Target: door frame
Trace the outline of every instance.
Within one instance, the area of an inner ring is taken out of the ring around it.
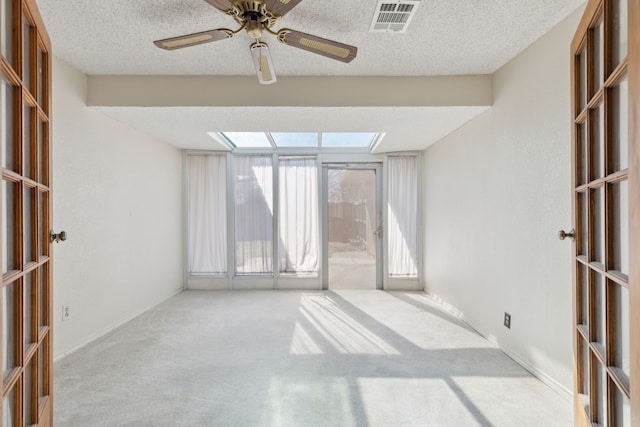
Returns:
[[[640,261],[640,207],[640,3],[636,0],[628,0],[628,7],[628,42],[629,114],[629,207],[630,228],[629,245],[630,266],[629,279],[630,301],[630,334],[637,339],[631,339],[630,350],[631,365],[630,369],[631,379],[631,425],[636,426],[640,425],[640,341],[636,338],[640,336]]]
[[[321,273],[323,290],[329,290],[328,235],[328,173],[329,169],[363,170],[373,170],[375,173],[376,197],[376,228],[383,231],[377,238],[376,243],[376,290],[383,290],[383,270],[385,231],[386,218],[384,214],[383,203],[383,162],[322,162],[321,198],[321,213],[322,223],[321,232],[322,262]]]

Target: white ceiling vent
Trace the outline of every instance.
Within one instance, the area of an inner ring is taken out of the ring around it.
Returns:
[[[411,21],[417,10],[420,0],[379,0],[373,20],[370,28],[370,32],[397,32],[402,33],[406,31]]]

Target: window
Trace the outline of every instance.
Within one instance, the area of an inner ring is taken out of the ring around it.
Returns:
[[[189,155],[188,160],[188,212],[189,218],[188,231],[189,241],[188,246],[189,274],[194,275],[218,275],[227,273],[227,205],[226,200],[227,179],[226,156],[214,155]]]
[[[235,264],[235,272],[239,275],[269,274],[273,273],[273,173],[271,156],[235,156],[235,251],[236,257]]]
[[[388,272],[390,277],[417,277],[417,214],[418,208],[417,175],[418,169],[416,157],[402,156],[404,157],[389,157],[388,163]]]
[[[285,273],[310,274],[317,273],[319,264],[318,219],[318,173],[315,157],[279,157],[279,190],[280,272]]]

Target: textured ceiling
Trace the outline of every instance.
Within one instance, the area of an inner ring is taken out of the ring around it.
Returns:
[[[280,20],[275,29],[285,27],[358,46],[358,55],[352,63],[346,64],[278,43],[273,36],[267,34],[263,39],[270,45],[277,76],[435,76],[481,74],[492,74],[580,6],[586,0],[422,0],[407,33],[370,33],[369,28],[378,0],[305,0]],[[249,52],[250,38],[241,33],[230,39],[175,51],[164,51],[152,45],[155,40],[218,28],[238,28],[234,21],[202,0],[36,0],[52,40],[54,56],[87,75],[172,75],[251,76],[255,74]],[[176,108],[132,107],[122,104],[95,109],[180,148],[217,149],[216,145],[204,132],[261,130],[280,131],[318,131],[336,129],[343,131],[387,131],[382,151],[422,149],[456,129],[485,109],[472,107],[467,104],[428,107],[363,109],[356,104],[339,110],[329,107],[280,115],[271,114],[277,105],[247,108],[256,120],[238,122],[225,106]],[[258,123],[269,123],[269,129],[255,129]],[[215,126],[204,118],[216,116]],[[376,129],[365,129],[367,123],[375,124]],[[324,117],[323,125],[319,127],[318,117]],[[311,98],[306,105],[317,105]]]
[[[491,74],[576,9],[585,0],[422,0],[416,15],[406,33],[370,33],[369,28],[377,2],[373,0],[305,0],[280,20],[278,27],[288,27],[359,47],[358,56],[351,64],[344,64],[280,44],[270,34],[262,39],[271,45],[275,69],[278,75],[371,75],[380,76],[475,74]],[[58,57],[87,74],[131,74],[250,75],[254,73],[249,53],[250,38],[241,33],[230,39],[171,52],[160,50],[151,43],[155,40],[222,27],[233,29],[237,26],[231,17],[225,15],[202,0],[37,0]]]

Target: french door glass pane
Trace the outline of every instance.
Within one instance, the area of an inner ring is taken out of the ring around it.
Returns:
[[[606,309],[605,288],[605,284],[602,275],[593,271],[591,276],[593,289],[593,309],[594,319],[593,317],[594,336],[592,336],[593,341],[597,342],[603,346],[605,346],[606,327]]]
[[[2,166],[7,169],[16,170],[17,160],[16,162],[15,135],[15,112],[14,105],[16,93],[15,87],[4,79],[2,79],[2,84],[0,90],[0,133],[2,152]]]
[[[38,368],[38,392],[39,404],[41,403],[42,399],[45,395],[45,383],[44,385],[45,379],[44,375],[45,365],[45,359],[46,355],[45,352],[45,343],[43,342],[39,347],[37,352]]]
[[[280,237],[279,241],[280,251],[280,273],[317,273],[319,264],[318,195],[318,172],[315,158],[281,158],[279,160],[279,223]]]
[[[328,176],[328,283],[329,289],[376,289],[377,270],[376,266],[377,254],[376,249],[377,238],[374,233],[377,226],[376,203],[376,189],[375,170],[337,169],[328,169]]]
[[[15,237],[17,222],[15,207],[17,203],[17,184],[9,181],[3,180],[2,197],[3,195],[2,206],[2,233],[3,255],[3,274],[18,269],[18,259],[16,256],[16,244]]]
[[[35,202],[36,190],[25,186],[23,196],[23,226],[24,262],[27,263],[35,261],[34,248],[33,242],[36,237],[33,228],[32,220],[35,219]]]
[[[24,372],[24,399],[23,410],[25,426],[30,426],[36,422],[34,415],[34,409],[33,405],[37,402],[33,398],[34,389],[33,388],[33,382],[34,378],[33,371],[34,367],[32,358],[30,363],[25,367]]]
[[[577,126],[577,141],[578,141],[576,157],[576,181],[578,186],[588,183],[588,178],[587,167],[588,163],[587,136],[587,126],[585,121]]]
[[[43,121],[39,120],[38,122],[37,137],[37,180],[44,185],[48,185],[47,172],[45,168],[45,164],[47,153],[48,153],[46,145],[46,130],[47,123]]]
[[[15,309],[16,293],[15,295],[16,282],[4,286],[2,292],[2,345],[3,367],[3,378],[6,378],[7,374],[16,366],[15,352],[17,348],[15,344],[16,340],[15,330],[16,324],[15,313]]]
[[[16,406],[16,388],[14,387],[4,400],[3,403],[3,408],[2,427],[11,427],[16,426],[16,416],[15,412]]]
[[[31,45],[33,27],[29,23],[26,17],[24,15],[22,18],[22,60],[23,64],[22,69],[22,76],[23,84],[27,89],[33,93],[31,73],[33,72],[33,67],[31,61],[32,43]]]
[[[37,101],[41,108],[46,112],[44,102],[45,98],[48,88],[47,86],[46,75],[44,71],[44,67],[46,66],[48,58],[47,59],[47,54],[38,47],[37,60]]]
[[[591,94],[595,94],[602,85],[605,77],[604,74],[604,27],[602,18],[599,23],[592,29],[593,33],[592,44],[591,57],[593,65],[593,74],[592,85],[593,83]]]
[[[25,177],[34,178],[32,167],[31,133],[31,125],[32,113],[31,109],[28,104],[24,103],[23,106],[23,129],[22,133],[23,137],[22,143],[23,153],[23,170],[22,172]]]
[[[591,191],[591,203],[592,207],[591,218],[591,234],[592,238],[590,250],[590,261],[594,261],[600,263],[604,263],[604,191],[602,187]]]
[[[629,272],[629,192],[628,179],[614,184],[610,185],[612,212],[610,220],[611,224],[611,245],[612,251],[609,269],[618,271],[628,276]]]
[[[591,180],[595,180],[604,176],[604,137],[605,131],[604,112],[604,108],[601,103],[595,110],[591,110],[590,117],[592,127],[591,130],[591,138],[589,142],[590,148],[590,160]]]
[[[588,267],[581,263],[578,263],[577,280],[579,296],[578,296],[580,304],[580,309],[578,321],[579,324],[588,325],[588,312],[589,308],[588,303],[589,299],[589,271]]]
[[[44,193],[39,191],[36,192],[37,200],[37,234],[36,241],[37,245],[36,252],[37,256],[36,259],[39,259],[39,257],[45,255],[45,247],[48,242],[45,241],[44,228]]]
[[[235,269],[237,274],[269,274],[273,272],[273,181],[272,158],[265,156],[235,156],[235,236],[236,264]]]
[[[35,285],[33,272],[24,276],[23,289],[23,317],[24,321],[23,326],[25,350],[32,344],[37,341],[37,334],[32,333],[34,325],[32,322],[34,295],[35,295],[34,288]]]
[[[43,53],[39,45],[37,48],[36,62],[37,60],[36,69],[36,82],[37,86],[36,95],[36,100],[41,107],[43,106],[42,104],[43,84],[42,86],[43,76]]]
[[[630,323],[629,310],[629,289],[613,283],[613,295],[615,306],[616,340],[615,359],[616,366],[620,368],[629,378],[630,376],[630,332],[629,327]]]
[[[576,197],[577,197],[576,209],[578,210],[578,219],[579,217],[578,231],[577,254],[585,256],[588,254],[588,234],[589,230],[588,225],[588,213],[589,215],[587,191],[584,193],[578,193]]]
[[[606,401],[606,395],[607,379],[606,372],[600,362],[593,356],[592,361],[596,369],[596,374],[595,378],[594,391],[596,403],[596,414],[592,414],[592,420],[599,423],[602,427],[607,425],[606,412],[607,408]]]
[[[611,101],[613,106],[612,117],[612,141],[608,150],[611,158],[611,173],[626,169],[628,166],[628,122],[629,118],[628,105],[628,78],[626,75],[611,91]]]
[[[20,4],[14,0],[1,0],[0,5],[0,16],[2,19],[1,23],[2,27],[2,33],[0,37],[2,55],[10,64],[14,65],[14,45],[15,39],[14,16],[15,6]]]
[[[616,410],[615,413],[615,427],[631,427],[631,414],[629,401],[616,386],[615,399]]]
[[[622,61],[627,56],[628,42],[628,0],[612,0],[612,12],[613,34],[613,44],[614,48],[612,53],[613,65],[614,67]]]
[[[590,352],[589,347],[586,341],[580,336],[578,338],[579,342],[578,347],[578,365],[581,372],[579,373],[581,380],[579,386],[579,391],[580,393],[588,396],[590,392],[590,380],[589,382],[590,374],[589,368],[590,360]]]
[[[586,49],[581,52],[578,58],[578,63],[579,71],[578,78],[579,76],[579,81],[577,89],[579,90],[579,109],[578,113],[585,109],[588,101],[587,96],[587,53]]]
[[[38,268],[38,285],[39,291],[38,310],[39,326],[43,327],[48,325],[48,319],[46,316],[45,306],[46,306],[48,291],[48,277],[47,273],[48,263]]]

